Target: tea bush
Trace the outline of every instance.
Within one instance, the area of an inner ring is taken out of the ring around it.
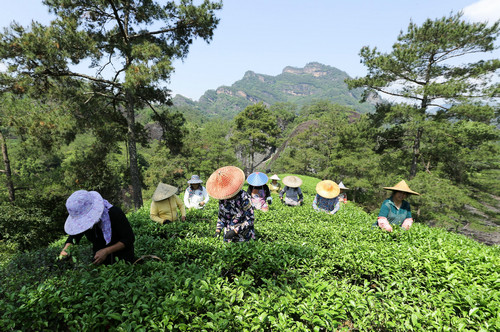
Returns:
[[[1,266],[0,287],[0,330],[52,331],[56,330],[129,331],[164,330],[186,331],[193,330],[220,331],[396,331],[500,331],[500,248],[486,246],[462,236],[416,223],[409,232],[397,229],[391,234],[372,227],[375,218],[349,202],[334,216],[315,212],[311,207],[316,179],[303,177],[305,205],[298,207],[283,207],[276,196],[269,212],[255,211],[257,240],[246,243],[225,243],[213,236],[217,219],[217,202],[212,199],[204,210],[189,211],[186,221],[161,226],[149,220],[149,205],[128,216],[136,234],[136,256],[154,255],[162,259],[144,258],[141,264],[131,265],[121,262],[111,266],[94,267],[91,263],[89,243],[72,247],[74,260],[57,261],[56,257],[63,244],[63,239],[46,248],[17,256]]]

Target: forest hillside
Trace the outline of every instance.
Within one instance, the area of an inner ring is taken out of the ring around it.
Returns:
[[[159,330],[178,331],[200,330],[213,331],[293,330],[298,331],[371,331],[380,330],[403,331],[437,330],[444,331],[492,331],[500,329],[500,246],[489,247],[463,236],[417,223],[408,231],[397,229],[392,233],[386,233],[372,226],[376,219],[350,201],[333,216],[315,212],[311,207],[315,185],[320,179],[298,175],[303,179],[304,205],[293,208],[282,205],[275,195],[269,212],[255,211],[256,240],[244,243],[225,243],[214,237],[218,206],[212,198],[204,210],[188,211],[186,222],[160,225],[150,221],[148,205],[127,215],[136,235],[136,255],[143,258],[134,265],[120,263],[109,266],[96,267],[91,264],[89,244],[74,245],[71,260],[56,260],[64,241],[63,237],[46,247],[17,254],[0,265],[0,330],[105,331]]]

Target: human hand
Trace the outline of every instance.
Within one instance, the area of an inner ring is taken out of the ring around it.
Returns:
[[[205,204],[205,202],[203,201],[199,203],[200,206],[204,206]]]
[[[187,220],[186,219],[186,216],[182,216],[181,219],[183,221]]]
[[[232,240],[237,234],[234,230],[230,230],[225,233],[225,238],[229,240]]]
[[[220,231],[216,231],[214,235],[214,238],[216,238],[220,236]]]
[[[102,264],[106,259],[108,255],[108,252],[106,248],[105,248],[96,252],[96,255],[95,253],[93,264],[98,265]]]
[[[411,219],[405,219],[401,227],[405,229],[405,230],[409,230],[413,223],[413,220]]]
[[[393,230],[391,226],[387,220],[388,219],[379,219],[378,222],[379,227],[384,230],[390,232],[394,231]]]

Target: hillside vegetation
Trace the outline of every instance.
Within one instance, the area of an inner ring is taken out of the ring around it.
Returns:
[[[408,231],[396,230],[392,235],[372,227],[376,217],[365,213],[351,202],[333,216],[316,212],[311,208],[316,178],[302,176],[305,205],[295,208],[282,206],[276,196],[269,212],[257,211],[255,224],[258,240],[246,243],[223,243],[220,238],[213,238],[217,216],[217,201],[211,200],[204,211],[188,211],[187,221],[161,226],[149,220],[148,205],[128,216],[136,235],[136,256],[154,255],[160,258],[144,258],[140,264],[130,265],[120,263],[107,267],[95,267],[90,264],[90,245],[75,246],[71,261],[55,261],[64,240],[59,240],[46,248],[20,254],[2,264],[0,276],[0,330],[57,331],[144,331],[148,330],[205,331],[490,331],[500,330],[500,246],[488,247],[462,236],[417,223]]]
[[[302,106],[322,100],[337,104],[349,106],[361,113],[374,112],[374,104],[360,104],[362,89],[350,90],[344,80],[350,78],[348,74],[334,67],[314,62],[310,62],[303,68],[297,68],[288,66],[284,68],[281,74],[274,76],[256,73],[252,71],[247,71],[242,79],[237,81],[230,86],[221,86],[214,90],[208,90],[200,97],[199,101],[193,101],[178,94],[173,100],[175,106],[192,108],[205,115],[230,119],[234,117],[248,106],[261,102],[267,105],[272,105],[278,103],[292,103]],[[381,101],[378,97],[373,101]]]

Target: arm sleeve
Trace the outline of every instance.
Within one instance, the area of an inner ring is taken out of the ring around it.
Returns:
[[[150,209],[150,216],[151,220],[152,220],[161,224],[162,222],[163,224],[163,220],[159,217],[159,213],[158,208],[155,202],[153,201],[152,201]]]
[[[186,215],[186,210],[184,205],[181,199],[176,195],[175,197],[176,199],[176,203],[179,208],[181,212],[181,216],[185,217]]]
[[[219,231],[225,228],[225,222],[222,220],[225,220],[223,215],[222,202],[223,201],[219,201],[219,207],[218,218],[217,223],[216,230]]]
[[[298,190],[298,194],[299,200],[303,200],[303,194],[301,189],[299,186]]]
[[[409,219],[407,218],[412,218],[411,209],[410,205],[408,202],[406,207],[407,213],[406,218]]]
[[[337,196],[335,206],[333,210],[329,213],[334,214],[339,210],[340,206],[340,201],[338,197]]]
[[[313,209],[317,211],[319,211],[319,209],[317,205],[317,195],[315,195],[312,205]]]
[[[132,247],[135,240],[135,236],[132,229],[130,224],[127,218],[121,209],[115,207],[110,210],[110,218],[112,227],[112,231],[116,237],[117,240],[125,245],[125,247]]]
[[[78,244],[79,244],[80,241],[84,234],[85,233],[79,233],[81,234],[73,235],[69,235],[65,243]]]
[[[264,186],[265,195],[266,197],[264,198],[271,197],[271,195],[269,187],[266,183]]]
[[[184,195],[184,199],[183,197],[185,208],[191,208],[189,201],[189,194],[187,189],[186,188]]]
[[[387,217],[389,213],[389,205],[384,202],[381,207],[379,212],[378,217],[383,217],[387,218]]]
[[[279,192],[279,196],[281,200],[282,199],[285,192],[287,188],[287,186],[286,186]]]

